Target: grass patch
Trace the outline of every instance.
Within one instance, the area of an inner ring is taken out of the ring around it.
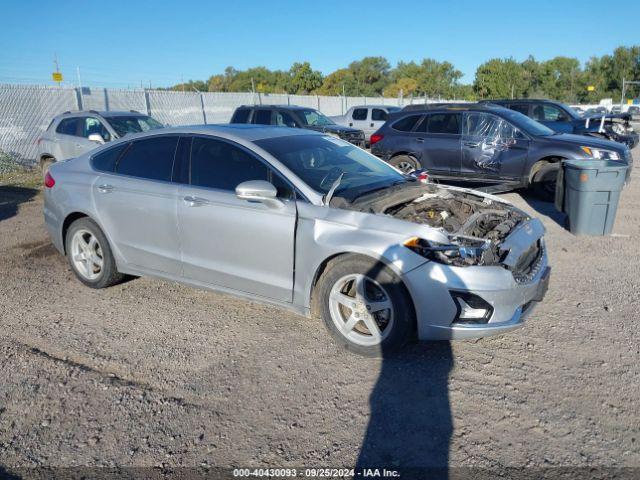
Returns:
[[[42,178],[39,169],[24,166],[16,162],[5,154],[0,151],[0,186],[13,186],[39,189],[42,185]]]

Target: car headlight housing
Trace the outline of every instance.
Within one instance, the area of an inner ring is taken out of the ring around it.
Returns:
[[[617,160],[615,161],[622,160],[618,152],[610,150],[594,148],[593,147],[581,146],[582,151],[592,158],[602,160]]]
[[[490,242],[479,240],[473,240],[466,239],[466,245],[450,243],[446,244],[425,240],[418,237],[412,237],[403,242],[403,245],[418,254],[430,260],[449,265],[460,266],[479,265],[489,261],[488,256],[493,255],[489,247]]]

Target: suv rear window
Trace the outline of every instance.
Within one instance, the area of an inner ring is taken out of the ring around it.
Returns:
[[[249,118],[250,110],[251,109],[242,108],[238,108],[234,113],[230,123],[247,123]]]
[[[393,129],[404,132],[408,132],[412,130],[415,126],[418,121],[423,115],[410,115],[395,122],[392,126]]]
[[[254,112],[253,123],[256,124],[270,125],[271,121],[271,110],[267,110],[259,109]]]
[[[134,141],[118,162],[116,170],[119,174],[129,175],[152,180],[171,181],[174,157],[178,140],[178,136],[158,136]]]
[[[77,136],[79,118],[75,117],[76,118],[67,118],[62,120],[56,128],[56,132],[61,134]]]

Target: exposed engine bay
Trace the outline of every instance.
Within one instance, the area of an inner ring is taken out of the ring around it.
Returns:
[[[500,249],[500,244],[520,223],[529,219],[525,213],[510,205],[477,195],[458,190],[442,188],[434,184],[414,184],[395,189],[389,189],[380,193],[358,199],[352,204],[346,207],[368,212],[388,215],[411,222],[423,224],[439,229],[448,235],[451,244],[439,246],[414,244],[412,248],[429,250],[435,256],[447,255],[448,259],[447,263],[455,265],[492,264],[499,263],[503,254]],[[453,250],[457,251],[457,255],[451,255]]]

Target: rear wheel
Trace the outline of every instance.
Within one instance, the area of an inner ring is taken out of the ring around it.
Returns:
[[[530,185],[534,193],[542,200],[550,202],[553,202],[555,198],[556,186],[556,182],[560,163],[546,163],[539,167],[532,176],[531,185]]]
[[[76,277],[84,284],[92,288],[105,288],[120,282],[125,276],[118,272],[113,255],[105,235],[94,221],[86,217],[79,219],[72,223],[67,232],[65,242],[68,261]]]
[[[407,155],[399,155],[390,159],[389,163],[404,173],[408,174],[413,172],[421,167],[418,161],[412,157]]]
[[[340,257],[330,265],[321,278],[317,288],[317,309],[322,317],[327,328],[337,342],[348,350],[366,356],[379,356],[396,350],[403,346],[411,336],[415,327],[415,317],[412,302],[400,278],[391,270],[383,264],[367,257],[355,256]]]

